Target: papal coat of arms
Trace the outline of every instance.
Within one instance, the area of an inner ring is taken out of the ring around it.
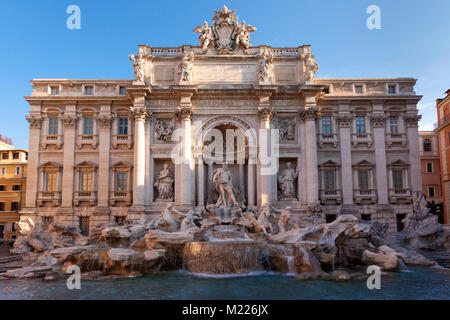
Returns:
[[[240,24],[236,15],[236,10],[231,11],[224,5],[220,11],[213,10],[214,14],[212,27],[205,20],[202,25],[194,29],[194,32],[200,33],[199,38],[203,54],[207,52],[211,46],[217,53],[224,54],[233,54],[237,48],[241,48],[245,54],[247,53],[247,49],[251,47],[249,33],[256,31],[256,28],[250,25],[246,25],[244,20]]]

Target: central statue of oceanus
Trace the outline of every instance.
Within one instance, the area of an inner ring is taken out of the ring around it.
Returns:
[[[215,205],[217,207],[225,207],[240,206],[237,202],[233,193],[233,189],[231,173],[227,169],[227,164],[223,162],[222,168],[215,169],[212,174],[211,180],[215,182],[217,192],[219,193],[219,197]]]

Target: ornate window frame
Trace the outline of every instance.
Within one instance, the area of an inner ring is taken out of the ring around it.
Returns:
[[[97,165],[89,161],[84,161],[74,166],[75,172],[75,183],[74,200],[74,205],[77,206],[84,201],[88,202],[91,206],[95,205],[97,199],[98,169]],[[80,185],[81,174],[85,172],[90,173],[92,178],[91,185],[91,190],[81,190],[81,183]]]
[[[323,204],[325,204],[330,201],[339,204],[342,202],[341,181],[340,176],[340,170],[341,166],[332,160],[329,160],[319,165],[319,169],[320,189],[319,188],[320,199]],[[334,171],[335,175],[335,190],[325,190],[325,171],[329,171]]]
[[[50,203],[54,206],[59,206],[61,201],[61,190],[62,170],[62,166],[58,163],[53,161],[49,161],[44,163],[39,166],[39,189],[37,201],[38,206],[42,206],[46,203]],[[56,173],[56,190],[45,190],[44,186],[45,180],[45,173]]]
[[[110,196],[110,205],[115,206],[119,202],[125,202],[126,205],[130,206],[132,203],[132,192],[133,184],[132,178],[133,166],[125,161],[120,161],[111,166],[110,175],[110,181],[112,181],[111,185]],[[120,172],[127,173],[127,191],[119,191],[115,189],[117,189],[116,180],[116,174]]]
[[[98,111],[95,107],[91,106],[86,106],[79,109],[76,116],[80,119],[78,124],[77,133],[77,140],[76,145],[79,150],[83,149],[83,146],[88,145],[93,149],[97,149],[98,145],[98,133],[99,129],[98,116]],[[84,131],[84,123],[86,118],[93,118],[93,134],[84,134],[83,129]]]
[[[353,176],[353,183],[354,201],[357,205],[365,202],[372,203],[377,203],[377,198],[375,186],[375,166],[370,162],[366,160],[363,160],[352,166]],[[368,180],[369,188],[366,190],[360,189],[359,182],[359,172],[364,171],[368,171]]]

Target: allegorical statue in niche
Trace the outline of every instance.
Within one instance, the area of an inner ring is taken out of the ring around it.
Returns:
[[[296,198],[295,193],[294,182],[295,180],[298,176],[298,170],[296,169],[291,168],[292,164],[291,162],[287,162],[286,165],[286,169],[283,170],[278,179],[279,184],[281,193],[282,199],[291,199]]]
[[[213,42],[213,35],[211,27],[209,27],[208,22],[204,21],[202,26],[200,26],[196,27],[193,31],[196,33],[200,33],[199,37],[200,44],[202,48],[202,53],[207,53],[208,49]]]
[[[270,79],[272,66],[273,64],[273,54],[271,50],[265,50],[263,54],[263,59],[260,64],[259,72],[260,80],[263,81],[269,81]]]
[[[305,64],[305,81],[313,81],[315,74],[319,69],[319,67],[317,63],[314,59],[314,57],[310,54],[312,53],[308,53],[306,57]]]
[[[171,126],[168,120],[162,120],[160,119],[156,121],[155,126],[155,140],[160,141],[166,142],[170,142],[171,140],[172,135],[173,131],[173,126]]]
[[[192,70],[194,59],[194,54],[195,53],[191,52],[189,54],[185,54],[182,58],[179,65],[178,70],[178,74],[180,74],[180,81],[183,82],[190,82],[192,78]]]
[[[211,180],[215,182],[217,192],[219,193],[219,197],[215,205],[217,207],[225,207],[240,206],[237,202],[233,193],[233,189],[231,173],[227,169],[227,164],[223,163],[221,168],[215,169],[212,173]]]
[[[173,201],[174,194],[173,193],[173,187],[174,179],[172,173],[169,168],[169,164],[168,163],[164,163],[163,168],[159,174],[157,180],[154,185],[157,189],[158,193],[158,196],[156,200],[166,200]]]
[[[134,75],[137,81],[142,82],[144,82],[145,74],[145,70],[144,66],[145,62],[142,58],[135,58],[137,57],[133,54],[132,54],[128,56],[132,62],[133,65]]]

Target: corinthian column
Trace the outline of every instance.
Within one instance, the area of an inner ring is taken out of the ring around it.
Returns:
[[[143,105],[131,107],[131,112],[134,119],[134,156],[133,199],[133,210],[137,213],[144,213],[145,197],[145,173],[146,161],[145,138],[145,123],[151,114],[147,113],[146,109]]]
[[[110,171],[110,165],[111,125],[113,120],[110,113],[111,109],[111,105],[105,105],[101,107],[101,111],[102,115],[98,118],[99,128],[99,158],[98,185],[98,206],[95,210],[103,212],[104,214],[109,213],[109,204],[110,182]]]
[[[38,188],[38,180],[39,172],[38,174],[39,162],[39,150],[41,134],[41,129],[43,120],[40,114],[40,105],[31,105],[31,108],[38,109],[39,113],[32,114],[31,111],[29,116],[26,117],[26,119],[29,123],[30,128],[29,133],[29,154],[27,170],[26,204],[24,209],[22,209],[21,216],[25,210],[27,214],[33,215],[36,211],[36,198],[39,191]]]
[[[269,172],[266,172],[272,164],[271,163],[267,164],[261,162],[262,158],[268,160],[271,147],[271,144],[276,142],[271,141],[271,121],[277,113],[271,108],[267,106],[259,108],[258,112],[258,116],[260,120],[259,129],[260,127],[259,156],[258,158],[259,162],[259,172],[258,172],[260,180],[260,205],[270,204],[273,200],[274,188],[276,189],[276,184],[273,183],[274,174],[269,174]],[[265,136],[268,140],[266,141],[260,139]],[[267,143],[266,146],[261,145],[261,143]],[[267,154],[261,154],[261,152],[265,153]],[[274,160],[272,156],[271,161]]]
[[[318,175],[317,154],[316,131],[316,124],[317,110],[311,105],[307,106],[307,108],[300,114],[304,118],[305,134],[305,153],[306,167],[307,199],[307,204],[318,204]]]
[[[339,127],[339,134],[341,157],[341,184],[343,201],[343,205],[353,205],[353,187],[352,172],[351,149],[351,127],[353,119],[352,115],[347,113],[339,115],[337,119]]]
[[[191,128],[191,120],[193,115],[192,111],[190,107],[180,107],[176,113],[176,117],[181,120],[182,127],[183,133],[183,148],[182,150],[183,154],[182,158],[182,162],[180,166],[180,181],[176,182],[179,187],[180,185],[181,191],[178,205],[191,206],[193,201],[193,195],[192,190],[194,189],[194,185],[192,180],[193,172],[192,149]]]
[[[388,182],[387,177],[386,154],[386,147],[385,140],[386,134],[385,130],[386,124],[386,115],[383,113],[374,113],[371,117],[372,124],[373,128],[373,135],[375,150],[376,174],[376,184],[377,188],[378,204],[385,205],[389,204],[388,197]],[[381,109],[382,105],[377,107],[375,104],[374,109]]]
[[[409,147],[409,152],[410,172],[409,172],[411,179],[411,188],[413,192],[422,192],[422,180],[420,162],[419,137],[418,139],[418,122],[421,118],[421,115],[413,114],[406,114],[405,117]],[[411,107],[408,106],[408,109],[416,110],[416,106],[410,104]]]

